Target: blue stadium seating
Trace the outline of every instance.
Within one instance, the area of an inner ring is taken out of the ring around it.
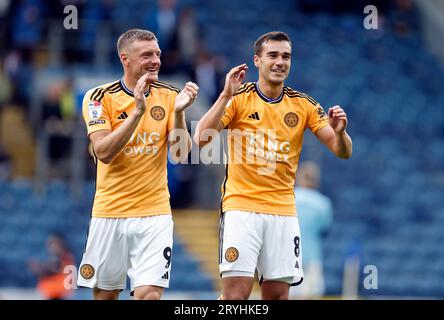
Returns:
[[[31,287],[35,285],[36,279],[27,269],[27,264],[30,258],[45,259],[45,240],[52,231],[59,231],[64,235],[78,262],[80,261],[85,244],[89,219],[89,209],[76,205],[69,195],[66,183],[59,181],[51,182],[48,186],[47,193],[39,196],[32,192],[31,182],[23,180],[7,184],[0,182],[0,197],[2,217],[3,221],[0,227],[0,286],[12,286]],[[171,289],[176,290],[187,290],[212,291],[212,285],[210,278],[200,271],[198,264],[193,257],[186,252],[178,236],[175,236],[173,264],[174,273],[171,279]],[[91,198],[93,190],[90,182],[85,187]]]

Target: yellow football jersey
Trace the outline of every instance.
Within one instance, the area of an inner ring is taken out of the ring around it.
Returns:
[[[168,188],[166,163],[167,159],[168,133],[174,126],[174,103],[179,90],[165,83],[159,81],[150,85],[149,90],[145,92],[147,108],[131,138],[119,154],[108,164],[96,160],[97,170],[96,189],[92,213],[92,217],[118,218],[137,217],[171,213]],[[83,116],[87,126],[88,135],[99,130],[116,130],[125,120],[136,106],[133,93],[125,85],[121,80],[89,90],[86,94],[83,101]]]
[[[222,186],[222,211],[239,210],[278,215],[296,215],[294,189],[295,175],[302,147],[304,130],[308,127],[314,133],[325,126],[329,125],[328,118],[323,109],[312,97],[285,86],[281,96],[274,100],[267,98],[257,87],[256,83],[246,83],[240,88],[227,105],[222,120],[223,126],[229,129],[227,134],[228,144],[228,160],[226,170],[226,176]]]

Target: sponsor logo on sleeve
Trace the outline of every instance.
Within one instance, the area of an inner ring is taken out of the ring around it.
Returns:
[[[90,126],[96,125],[99,124],[105,124],[105,120],[95,120],[91,121],[87,124]]]
[[[317,114],[322,118],[326,117],[327,116],[324,110],[321,106],[318,106],[317,109]]]
[[[102,114],[102,106],[100,102],[98,101],[90,101],[88,105],[88,111],[90,119],[91,120],[95,120],[100,118]]]

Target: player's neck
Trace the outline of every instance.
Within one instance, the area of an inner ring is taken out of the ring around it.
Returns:
[[[275,85],[267,82],[263,80],[259,79],[257,82],[257,85],[262,94],[263,94],[268,98],[272,99],[276,99],[280,97],[281,96],[284,84],[282,83],[278,85]]]

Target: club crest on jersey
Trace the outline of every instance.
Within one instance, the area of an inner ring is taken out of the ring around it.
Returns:
[[[165,117],[165,110],[160,106],[154,106],[153,108],[152,106],[150,113],[153,119],[160,121],[164,119]]]
[[[93,266],[89,264],[83,264],[80,269],[80,275],[85,279],[90,279],[94,276],[95,272],[95,270]]]
[[[226,250],[225,255],[225,257],[226,261],[231,262],[233,262],[237,260],[239,256],[239,254],[238,250],[234,247],[230,247]]]
[[[102,113],[102,106],[100,102],[98,101],[90,101],[88,105],[88,110],[90,119],[93,120],[98,119],[101,117]]]
[[[292,127],[296,127],[298,123],[299,119],[297,115],[294,112],[290,112],[285,115],[284,120],[287,126]]]

